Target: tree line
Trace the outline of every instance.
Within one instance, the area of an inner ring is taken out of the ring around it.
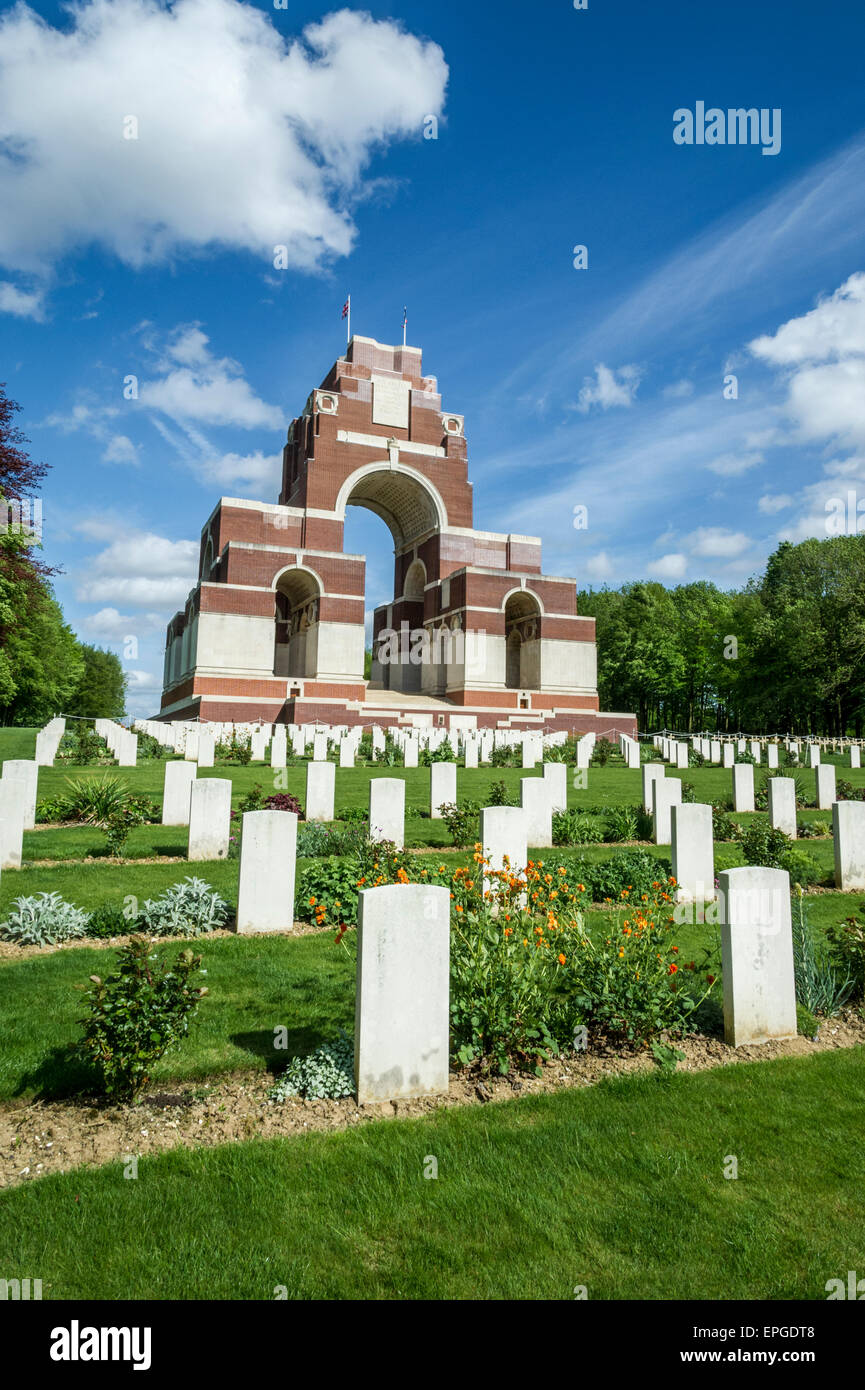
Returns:
[[[51,579],[59,571],[42,560],[40,539],[25,519],[32,516],[30,502],[37,497],[48,470],[46,465],[32,461],[23,447],[29,442],[14,422],[20,406],[6,395],[4,384],[0,382],[0,724],[40,726],[56,714],[121,718],[125,709],[127,679],[116,654],[79,641],[65,620],[53,592]]]
[[[578,612],[597,619],[600,708],[637,713],[640,730],[759,732],[862,736],[865,714],[865,534],[781,543],[767,562],[765,571],[738,590],[724,591],[704,580],[668,588],[659,583],[642,581],[578,594]]]

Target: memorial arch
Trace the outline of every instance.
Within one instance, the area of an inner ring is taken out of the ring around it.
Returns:
[[[539,537],[476,529],[463,414],[445,410],[436,379],[423,371],[421,349],[354,336],[288,429],[278,502],[222,497],[202,529],[202,576],[168,629],[161,717],[328,724],[431,722],[492,727],[549,727],[600,731],[593,621],[577,614],[575,579],[544,575]],[[386,522],[393,544],[393,595],[373,610],[373,649],[383,649],[383,634],[398,634],[397,657],[386,670],[374,660],[371,678],[364,677],[366,556],[345,551],[347,507],[366,508]],[[628,732],[633,716],[615,714],[616,727]]]

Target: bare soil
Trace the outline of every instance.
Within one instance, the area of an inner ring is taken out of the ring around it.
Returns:
[[[474,1068],[452,1073],[447,1095],[360,1107],[352,1097],[340,1100],[292,1100],[271,1104],[266,1097],[274,1078],[266,1074],[236,1073],[209,1084],[195,1083],[147,1094],[138,1105],[120,1105],[93,1100],[21,1102],[0,1107],[0,1188],[14,1186],[53,1173],[112,1163],[127,1163],[132,1156],[150,1156],[178,1146],[207,1147],[228,1142],[351,1128],[377,1119],[421,1116],[445,1107],[494,1103],[524,1096],[589,1086],[613,1077],[652,1070],[655,1064],[648,1050],[623,1053],[601,1043],[586,1051],[547,1063],[541,1075],[485,1076]],[[865,1021],[854,1010],[846,1010],[837,1018],[824,1021],[816,1039],[803,1037],[733,1050],[718,1037],[697,1035],[675,1044],[685,1055],[677,1070],[692,1073],[716,1067],[787,1057],[798,1057],[865,1044]]]

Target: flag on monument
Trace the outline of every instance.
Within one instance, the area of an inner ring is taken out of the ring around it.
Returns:
[[[347,318],[350,311],[350,296],[349,294],[343,307],[341,316],[343,319]]]

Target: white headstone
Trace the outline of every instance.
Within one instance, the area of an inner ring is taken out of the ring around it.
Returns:
[[[768,810],[770,826],[774,829],[781,831],[792,839],[797,839],[796,784],[794,778],[771,778],[768,783]]]
[[[229,847],[232,783],[229,779],[203,778],[191,782],[188,857],[190,861],[226,859]]]
[[[861,765],[861,751],[859,746],[853,746],[851,745],[849,749],[849,766],[852,768],[859,768]]]
[[[551,809],[553,813],[567,811],[567,784],[568,768],[564,762],[544,762],[543,767],[543,775],[549,791]]]
[[[279,726],[275,732],[271,744],[271,767],[279,769],[287,766],[287,735],[285,726]]]
[[[355,1032],[355,1072],[358,1103],[369,1104],[447,1092],[449,1071],[449,987],[450,897],[447,887],[410,884],[396,884],[361,890],[359,895]]]
[[[734,767],[736,754],[735,745],[730,741],[723,743],[722,750],[722,763],[724,768]]]
[[[770,769],[777,769],[779,764],[778,747],[777,743],[769,743],[766,748],[767,760],[767,764]]]
[[[404,750],[404,768],[416,768],[418,765],[418,738],[413,734],[406,739]]]
[[[307,821],[320,821],[326,822],[334,820],[335,790],[335,767],[333,763],[313,760],[307,763],[306,796],[305,816]]]
[[[189,826],[190,806],[191,786],[197,775],[197,764],[176,760],[165,763],[164,776],[162,817],[162,824],[172,826]]]
[[[642,768],[642,785],[643,807],[646,812],[653,812],[653,784],[655,780],[665,778],[666,770],[664,764],[654,763],[643,763]]]
[[[734,1047],[793,1037],[797,1035],[797,1023],[789,877],[787,871],[753,866],[722,871],[719,876],[725,1039]]]
[[[833,824],[835,875],[835,886],[842,891],[857,892],[865,891],[865,802],[853,801],[836,801],[833,806]]]
[[[815,778],[816,802],[818,809],[830,809],[836,799],[836,770],[833,764],[815,765]]]
[[[671,805],[671,852],[673,877],[677,880],[676,896],[678,902],[703,902],[711,900],[715,897],[712,815],[712,805],[692,803]]]
[[[445,804],[455,804],[457,799],[457,764],[445,762],[430,764],[430,814],[432,819],[441,819],[440,805]]]
[[[524,813],[527,842],[530,847],[547,847],[552,845],[552,823],[551,786],[544,777],[522,778],[520,782],[521,796],[521,808]]]
[[[15,779],[24,784],[24,792],[22,804],[23,820],[23,829],[27,830],[35,828],[38,780],[38,763],[34,760],[8,759],[3,763],[2,779]]]
[[[237,933],[248,934],[286,930],[293,927],[295,884],[297,827],[298,816],[294,813],[274,810],[260,810],[243,814],[238,888]]]
[[[653,805],[652,809],[653,819],[653,839],[656,844],[671,844],[672,827],[671,818],[671,807],[682,802],[682,781],[677,778],[658,778],[652,783]]]
[[[751,812],[755,811],[754,788],[754,767],[750,764],[735,764],[732,770],[734,812]]]
[[[400,849],[404,847],[405,803],[405,783],[402,779],[392,778],[371,778],[369,785],[369,838],[375,842],[388,841],[392,842]]]
[[[23,778],[11,777],[0,778],[0,869],[20,869],[22,860],[25,799],[27,795],[27,786]]]
[[[199,767],[213,767],[215,756],[215,738],[213,732],[208,729],[200,729],[198,736],[198,756],[197,761]]]
[[[327,758],[327,746],[328,742],[326,733],[320,732],[316,732],[313,739],[313,760],[317,762],[324,762]]]

